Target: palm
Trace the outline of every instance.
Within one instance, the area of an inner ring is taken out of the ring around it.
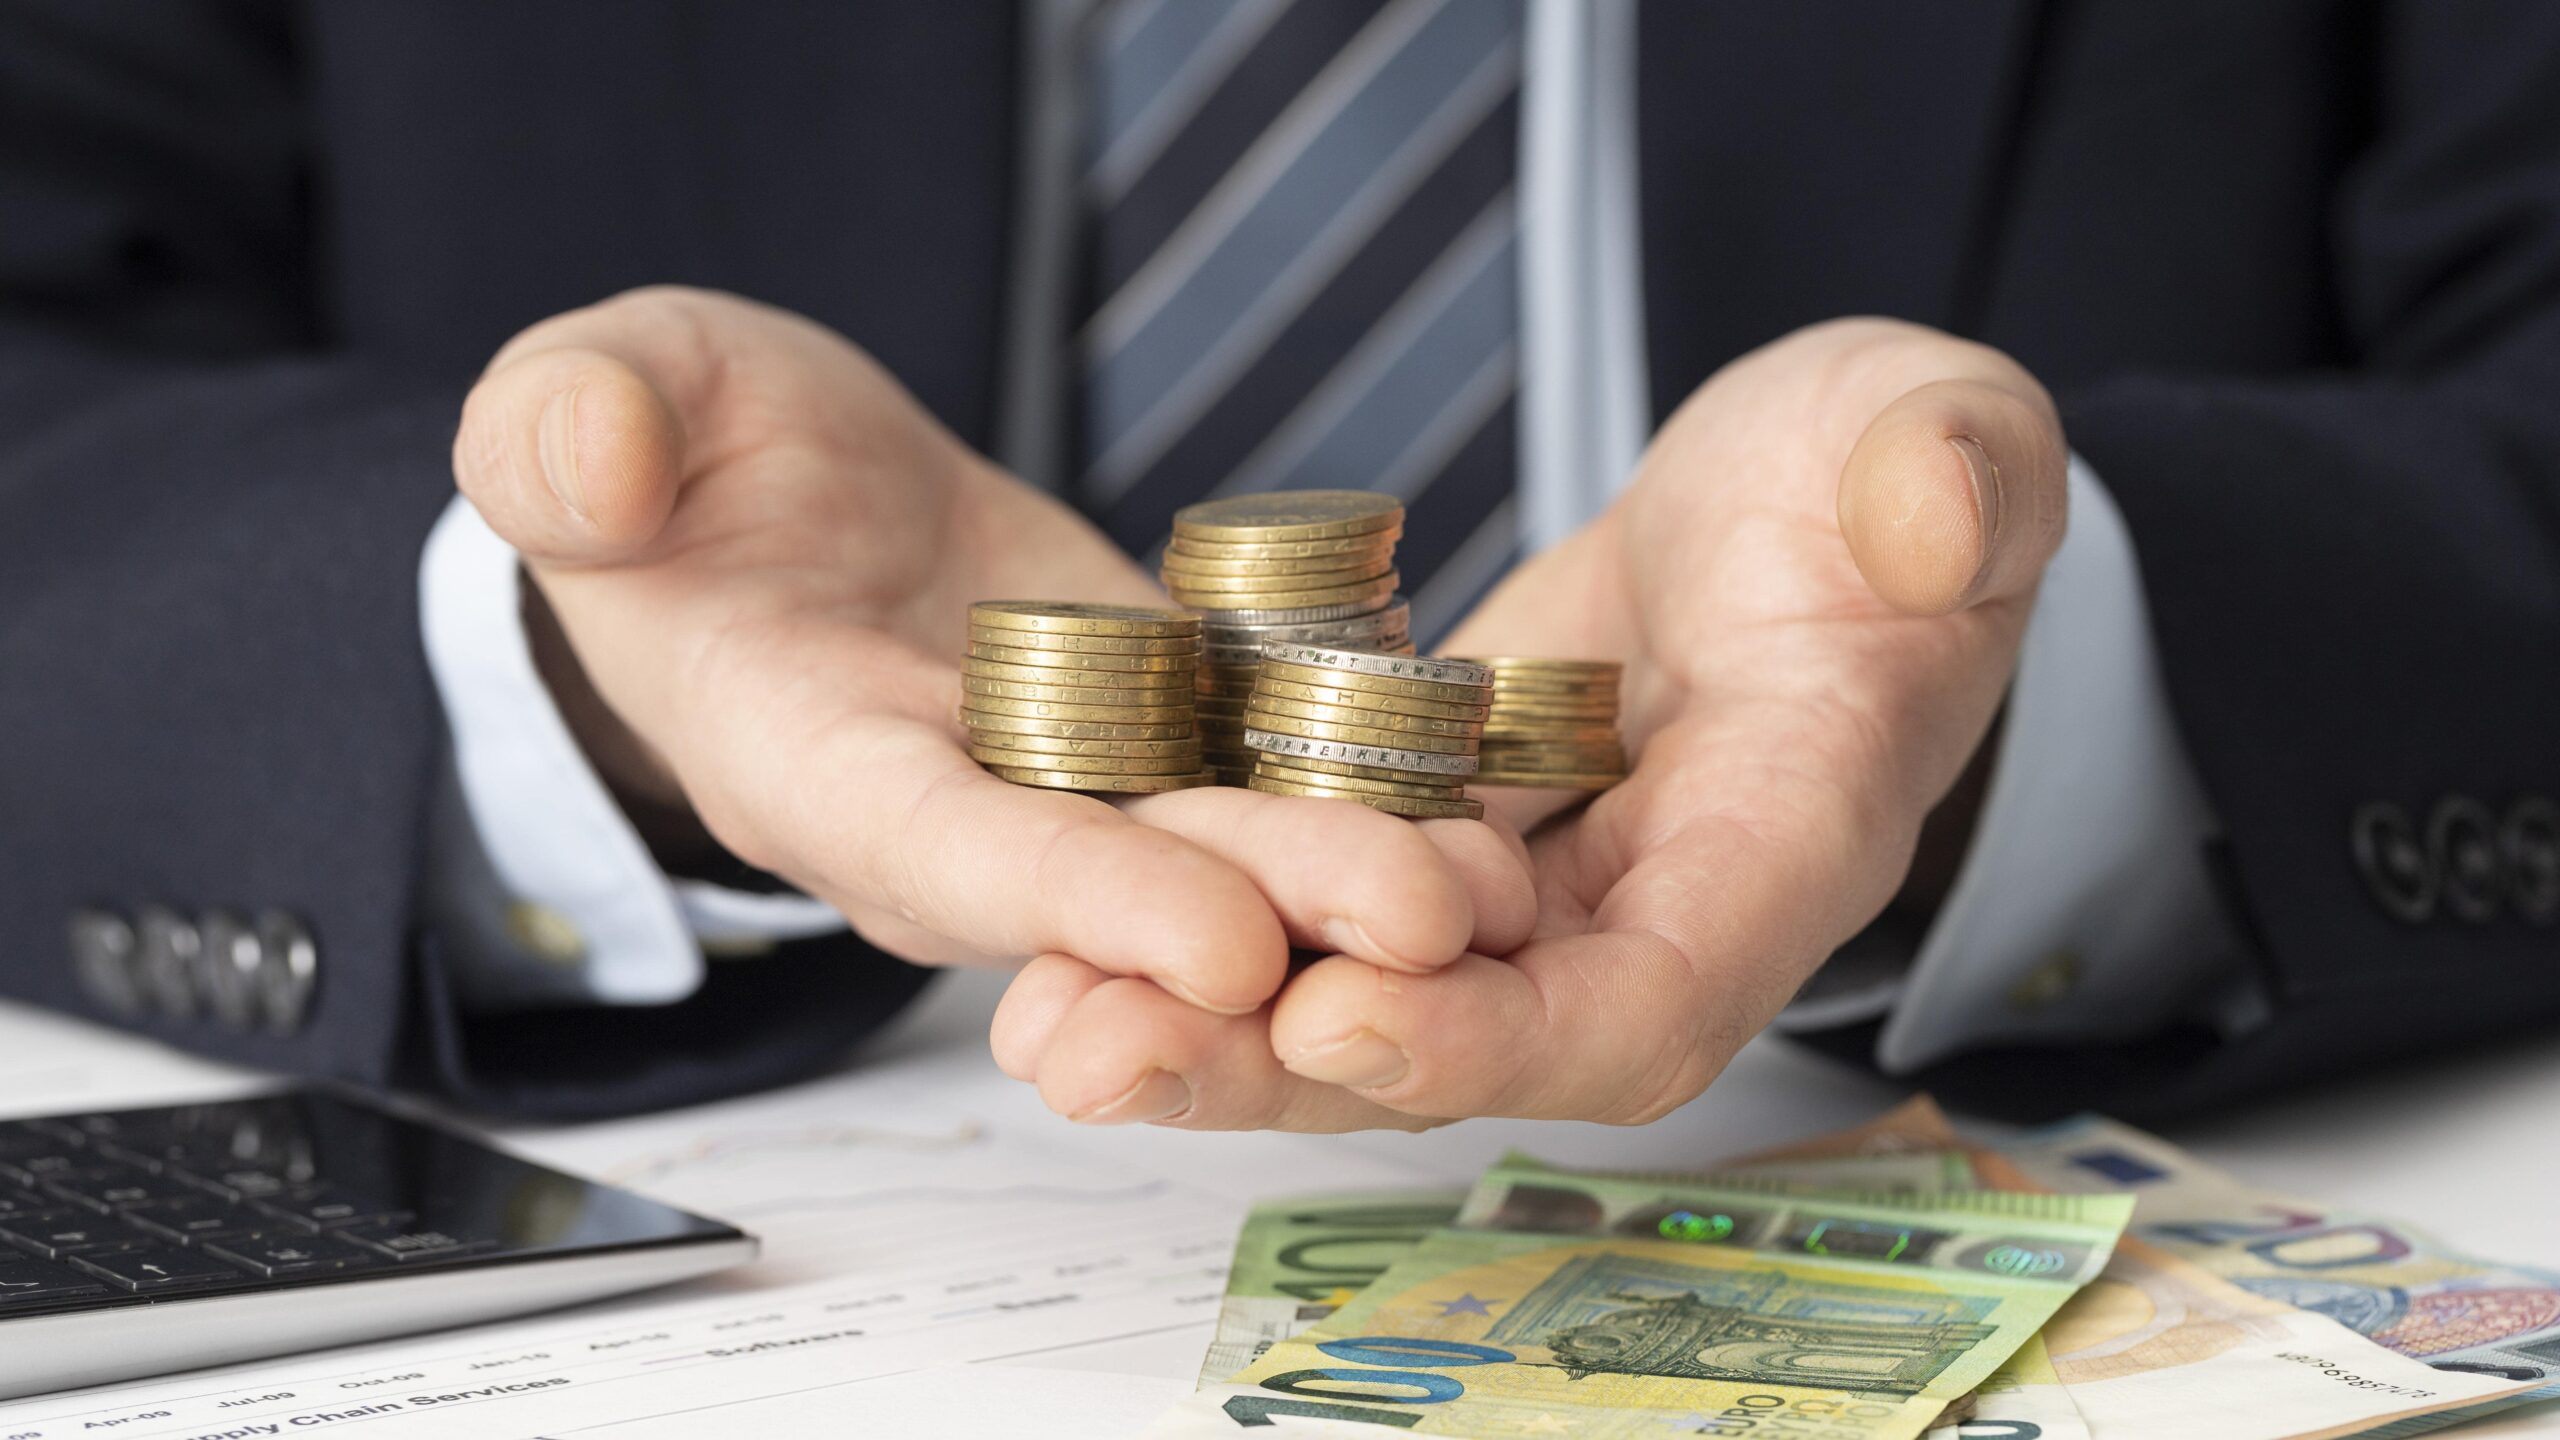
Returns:
[[[1644,900],[1642,861],[1691,826],[1719,825],[1753,844],[1784,845],[1811,809],[1849,798],[1830,793],[1851,777],[1873,780],[1914,690],[1939,693],[1951,678],[1972,692],[1970,732],[1980,733],[2023,618],[2023,600],[1994,600],[1955,616],[1914,616],[1885,602],[1854,563],[1837,521],[1838,480],[1857,432],[1840,433],[1838,387],[1828,366],[1753,367],[1747,362],[1726,373],[1668,425],[1627,494],[1597,524],[1519,569],[1449,639],[1451,654],[1610,654],[1626,662],[1624,728],[1640,761],[1625,783],[1582,808],[1555,815],[1558,798],[1495,793],[1494,802],[1528,834],[1540,881],[1542,934],[1613,928],[1612,897],[1630,906]]]
[[[1326,960],[1297,978],[1274,1013],[1273,1045],[1280,1056],[1320,1054],[1326,1037],[1365,1026],[1413,1055],[1406,1077],[1359,1093],[1418,1115],[1513,1113],[1640,1121],[1694,1096],[1826,955],[1883,907],[1904,874],[1922,818],[1957,776],[1995,711],[2040,566],[2059,529],[2060,439],[2039,389],[2005,357],[1914,328],[1865,321],[1804,331],[1728,366],[1663,426],[1629,490],[1587,529],[1520,568],[1446,643],[1448,653],[1601,656],[1626,663],[1624,726],[1638,761],[1627,781],[1576,810],[1551,792],[1492,792],[1493,804],[1526,834],[1541,906],[1534,940],[1505,957],[1466,959],[1424,982],[1388,982],[1346,961]],[[1977,507],[1971,469],[1951,435],[2006,457],[2016,472]]]

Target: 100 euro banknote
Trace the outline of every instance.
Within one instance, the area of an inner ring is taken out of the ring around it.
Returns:
[[[1320,1326],[1271,1347],[1240,1374],[1197,1395],[1147,1433],[1172,1438],[1281,1426],[1271,1433],[1370,1435],[1382,1428],[1443,1435],[1571,1434],[1597,1440],[1671,1433],[1784,1433],[1845,1437],[1915,1437],[1951,1401],[1990,1376],[2070,1294],[2073,1278],[2096,1272],[2127,1207],[2113,1197],[1980,1195],[1978,1205],[1894,1206],[1701,1187],[1705,1227],[1676,1238],[1449,1229],[1435,1234]]]

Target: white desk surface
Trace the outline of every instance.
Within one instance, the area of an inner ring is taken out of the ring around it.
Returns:
[[[2560,1165],[2549,1137],[2560,1114],[2560,1035],[2358,1081],[2170,1129],[2169,1137],[2216,1165],[2269,1187],[2402,1218],[2461,1248],[2483,1256],[2560,1268]],[[1676,1167],[1858,1122],[1902,1097],[1893,1087],[1770,1040],[1752,1044],[1704,1098],[1640,1130],[1545,1122],[1469,1121],[1417,1136],[1384,1133],[1325,1139],[1138,1129],[1079,1132],[1045,1115],[1031,1090],[1001,1077],[988,1058],[983,1033],[1002,977],[964,974],[946,980],[861,1063],[1020,1126],[1044,1126],[1097,1159],[1269,1176],[1269,1194],[1323,1189],[1322,1154],[1339,1145],[1460,1178],[1516,1146],[1564,1163]],[[154,1045],[0,1003],[0,1115],[184,1100],[240,1085],[242,1074],[201,1064]],[[1082,1350],[1055,1363],[1096,1375],[1149,1376],[1152,1389],[1193,1372],[1201,1336],[1178,1334]],[[2483,1436],[2560,1435],[2560,1402],[2548,1403],[2458,1433]]]

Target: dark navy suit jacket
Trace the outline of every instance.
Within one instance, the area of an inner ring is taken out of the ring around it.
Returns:
[[[308,1021],[288,1036],[143,1016],[122,1021],[222,1057],[379,1084],[422,1084],[488,1107],[572,1116],[680,1102],[782,1080],[832,1058],[915,991],[918,974],[842,939],[730,966],[684,1005],[504,1018],[460,1012],[416,892],[441,736],[414,613],[417,551],[451,486],[446,455],[462,391],[492,348],[529,321],[645,281],[721,286],[811,314],[870,348],[963,437],[986,443],[995,391],[1016,135],[1017,16],[995,0],[863,4],[732,0],[14,0],[0,6],[0,992],[97,1015],[65,952],[66,917],[85,906],[287,906],[310,921],[323,962]],[[2040,373],[2133,524],[2181,731],[2228,835],[2215,860],[2273,997],[2273,1021],[2237,1046],[2175,1033],[2138,1045],[1972,1059],[1938,1079],[2149,1112],[2547,1021],[2560,1013],[2560,849],[2545,798],[2560,790],[2560,7],[2529,0],[1972,0],[1962,4],[1651,0],[1641,10],[1640,177],[1653,395],[1666,410],[1720,363],[1799,324],[1853,311],[1899,315],[1991,341]],[[2403,918],[2410,885],[2491,898]],[[2417,850],[2373,826],[2405,813]]]

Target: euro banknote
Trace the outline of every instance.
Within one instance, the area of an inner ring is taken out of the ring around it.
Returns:
[[[2162,1138],[2093,1116],[2034,1133],[2002,1148],[2003,1153],[2036,1181],[2056,1190],[2124,1190],[2137,1196],[2135,1231],[2149,1242],[2255,1294],[2332,1318],[2379,1345],[2442,1370],[2551,1385],[2560,1379],[2560,1273],[2470,1257],[2401,1222],[2258,1189],[2198,1161]]]
[[[1201,1384],[1221,1379],[1245,1367],[1271,1345],[1296,1334],[1331,1315],[1431,1233],[1452,1220],[1466,1192],[1450,1188],[1284,1198],[1255,1205],[1242,1229],[1230,1268],[1216,1333],[1201,1366]]]

